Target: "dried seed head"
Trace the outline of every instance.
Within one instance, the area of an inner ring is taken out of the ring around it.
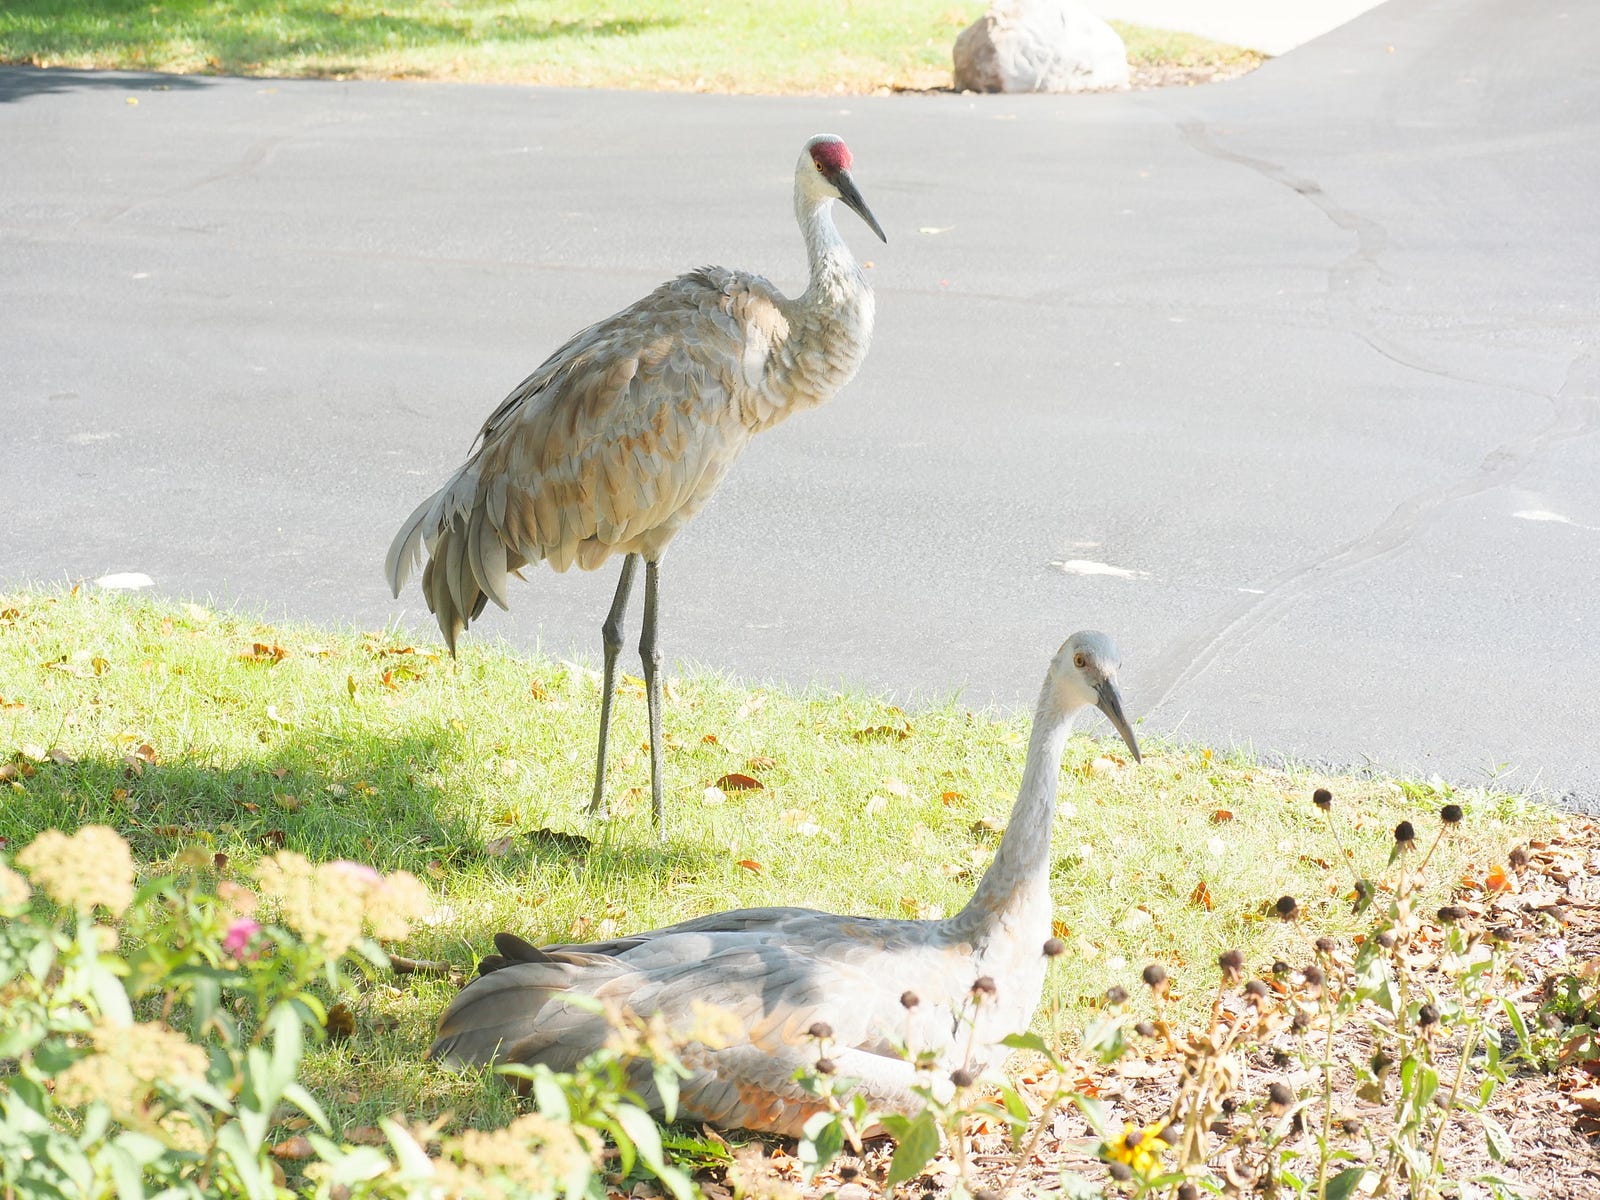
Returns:
[[[1120,1182],[1126,1182],[1132,1179],[1133,1175],[1132,1169],[1127,1164],[1120,1161],[1113,1161],[1108,1164],[1108,1172],[1112,1178]]]
[[[1158,1133],[1158,1137],[1169,1146],[1176,1145],[1182,1135],[1182,1127],[1176,1122],[1171,1122],[1162,1128]]]
[[[1167,981],[1167,974],[1163,966],[1159,964],[1150,964],[1145,967],[1142,974],[1143,982],[1151,988],[1158,988]]]
[[[1464,817],[1464,812],[1461,806],[1455,803],[1450,803],[1443,806],[1441,810],[1441,820],[1448,825],[1460,824]]]
[[[1441,924],[1453,924],[1459,922],[1468,915],[1464,909],[1453,905],[1448,905],[1440,908],[1436,915]]]
[[[1490,931],[1490,935],[1491,939],[1497,942],[1509,942],[1515,939],[1515,933],[1513,929],[1508,926],[1498,926]]]
[[[994,996],[996,992],[996,985],[992,976],[985,975],[977,978],[972,985],[971,990],[975,996]]]
[[[1120,1006],[1128,1002],[1129,996],[1125,989],[1115,985],[1105,991],[1105,998],[1108,1004],[1112,1006]]]
[[[1325,974],[1322,968],[1314,963],[1304,969],[1303,976],[1307,986],[1314,989],[1322,987],[1325,981]]]
[[[1228,982],[1237,981],[1244,968],[1244,958],[1241,952],[1235,949],[1226,951],[1219,955],[1218,964]]]
[[[1220,1106],[1223,1113],[1227,1114],[1231,1114],[1236,1111],[1238,1102],[1234,1097],[1230,1096],[1222,1099]]]
[[[900,999],[900,1004],[905,1008],[909,1010],[917,1007],[919,1003],[919,998],[915,992],[908,990],[902,993]]]
[[[1138,1022],[1135,1026],[1135,1031],[1139,1036],[1147,1038],[1153,1038],[1157,1036],[1158,1032],[1157,1027],[1150,1021],[1145,1020]]]
[[[969,1087],[975,1082],[976,1074],[970,1068],[962,1066],[957,1068],[950,1073],[950,1080],[955,1086],[961,1088]]]
[[[825,1057],[819,1057],[815,1065],[815,1070],[818,1075],[825,1076],[831,1076],[836,1072],[837,1066],[835,1062],[831,1058]]]
[[[1291,1030],[1297,1034],[1303,1034],[1309,1029],[1310,1023],[1310,1018],[1308,1014],[1304,1012],[1297,1012],[1294,1017],[1291,1023]]]
[[[1045,956],[1052,958],[1058,957],[1066,952],[1066,944],[1059,938],[1051,936],[1043,945],[1043,952]]]
[[[1403,820],[1394,829],[1394,841],[1404,847],[1408,848],[1415,842],[1415,830],[1410,820]]]
[[[809,1027],[807,1032],[810,1037],[817,1040],[831,1039],[833,1035],[833,1027],[825,1021],[816,1021]]]
[[[1515,868],[1520,868],[1526,866],[1529,860],[1529,856],[1527,850],[1523,847],[1519,846],[1513,848],[1509,853],[1508,858],[1509,864]]]
[[[1298,903],[1294,897],[1289,895],[1284,895],[1277,900],[1274,907],[1278,917],[1285,920],[1291,920],[1297,916],[1299,909]]]
[[[1001,1200],[1001,1192],[992,1188],[983,1188],[973,1192],[973,1200]]]
[[[847,1181],[855,1178],[859,1173],[859,1168],[850,1164],[844,1164],[837,1168],[839,1174],[842,1179]]]
[[[1177,1194],[1177,1200],[1199,1200],[1199,1191],[1197,1185],[1191,1182],[1186,1182],[1179,1187]]]
[[[1317,938],[1315,942],[1315,948],[1318,953],[1326,955],[1331,955],[1336,948],[1336,944],[1333,938],[1327,935],[1322,935]]]
[[[1393,947],[1396,941],[1396,935],[1390,930],[1382,930],[1376,935],[1375,939],[1378,945],[1384,949],[1389,949]]]
[[[1269,1103],[1280,1113],[1288,1108],[1294,1101],[1294,1093],[1287,1085],[1280,1081],[1272,1083],[1269,1089]]]
[[[1272,965],[1271,972],[1275,978],[1281,978],[1285,976],[1289,973],[1290,969],[1289,965],[1282,960],[1275,960]]]
[[[1354,1117],[1344,1117],[1340,1122],[1340,1128],[1343,1133],[1348,1136],[1355,1136],[1360,1133],[1362,1126],[1360,1120]]]
[[[1291,1058],[1288,1052],[1280,1048],[1274,1048],[1271,1052],[1271,1058],[1274,1065],[1280,1069],[1287,1068],[1290,1064]]]
[[[1330,810],[1333,802],[1333,797],[1331,791],[1323,786],[1314,790],[1312,798],[1314,805],[1319,809],[1326,811]]]
[[[1253,979],[1246,983],[1243,990],[1246,995],[1254,1000],[1262,1000],[1266,998],[1269,990],[1266,984],[1258,979]]]
[[[1418,1010],[1418,1024],[1425,1028],[1436,1024],[1440,1017],[1437,1009],[1432,1003],[1425,1003]]]

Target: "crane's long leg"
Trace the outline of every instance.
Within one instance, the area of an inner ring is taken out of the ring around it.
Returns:
[[[664,840],[666,835],[663,805],[662,731],[661,725],[662,687],[659,671],[662,658],[657,639],[658,583],[658,562],[646,560],[643,626],[639,648],[647,691],[652,782],[652,814],[658,837]]]
[[[617,657],[623,644],[622,627],[639,555],[631,552],[624,559],[617,588],[607,617],[602,627],[604,654],[603,688],[597,757],[593,795],[588,811],[598,816],[606,816],[604,789],[608,737],[613,705]]]

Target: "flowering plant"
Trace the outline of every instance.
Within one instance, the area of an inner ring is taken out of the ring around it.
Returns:
[[[172,872],[138,885],[127,842],[106,826],[88,826],[70,835],[47,830],[0,870],[0,1052],[9,1070],[0,1079],[0,1190],[9,1196],[205,1196],[280,1196],[282,1176],[267,1152],[274,1111],[287,1104],[326,1131],[327,1118],[297,1078],[308,1030],[320,1031],[328,1015],[313,986],[324,980],[337,989],[347,960],[388,965],[382,951],[363,931],[396,938],[430,905],[425,888],[404,871],[387,876],[354,863],[311,864],[297,854],[279,853],[257,865],[254,888],[225,877],[226,858],[195,850],[180,856]]]

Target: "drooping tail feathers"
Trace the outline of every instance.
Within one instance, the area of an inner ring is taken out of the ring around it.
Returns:
[[[550,954],[508,934],[495,937],[499,954],[485,957],[483,973],[454,998],[439,1019],[437,1034],[427,1056],[453,1066],[479,1066],[497,1062],[544,1063],[556,1070],[567,1070],[605,1042],[609,1027],[606,1013],[595,1011],[592,1001],[573,1005],[565,999],[568,991],[591,997],[609,981],[631,973],[627,966],[610,957],[576,952]]]
[[[441,489],[420,504],[402,525],[390,547],[385,562],[386,576],[396,599],[426,550],[427,560],[422,573],[422,592],[454,656],[458,637],[481,614],[491,598],[502,610],[507,608],[506,579],[527,561],[520,555],[510,554],[480,498],[476,473],[469,463]]]

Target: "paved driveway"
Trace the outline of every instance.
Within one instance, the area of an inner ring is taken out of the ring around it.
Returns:
[[[842,226],[874,264],[881,324],[862,375],[839,400],[760,439],[662,568],[668,654],[761,679],[848,681],[913,697],[960,692],[969,703],[1029,703],[1048,652],[1074,627],[1106,627],[1124,643],[1129,701],[1151,730],[1314,760],[1540,788],[1582,804],[1600,799],[1600,361],[1596,355],[1600,158],[1600,6],[1539,0],[1394,0],[1238,82],[1206,88],[1085,97],[746,98],[0,71],[0,584],[142,570],[164,591],[361,626],[428,622],[417,592],[389,600],[381,560],[396,524],[461,458],[486,411],[563,337],[682,269],[709,260],[750,267],[796,288],[804,265],[787,202],[791,165],[803,137],[822,128],[845,134],[890,243],[880,247],[845,213]],[[613,572],[534,576],[482,632],[593,658]]]

